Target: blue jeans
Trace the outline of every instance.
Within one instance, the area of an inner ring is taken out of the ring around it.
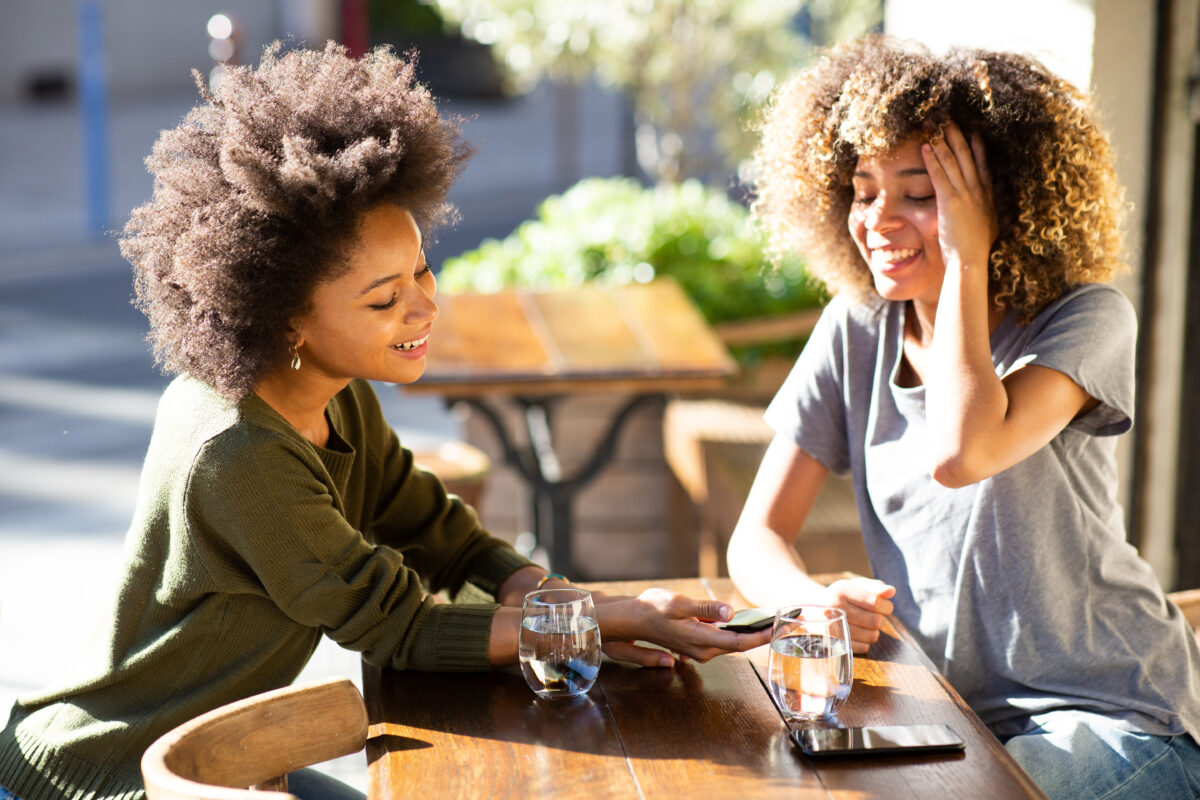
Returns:
[[[351,786],[315,769],[306,768],[288,774],[288,791],[302,800],[365,800],[365,795]]]
[[[1009,738],[1004,747],[1052,800],[1193,800],[1200,797],[1200,746],[1187,734],[1176,736],[1155,736],[1122,730],[1115,721],[1102,715],[1067,709],[1035,716],[1031,719],[1039,726],[1031,732]]]

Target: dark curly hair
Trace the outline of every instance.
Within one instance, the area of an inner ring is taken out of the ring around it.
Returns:
[[[884,154],[901,142],[951,121],[982,138],[993,185],[1000,232],[990,255],[990,294],[998,306],[1015,308],[1024,323],[1071,286],[1109,280],[1124,264],[1119,228],[1124,209],[1123,192],[1116,179],[1109,142],[1097,123],[1089,97],[1030,57],[1010,53],[958,48],[939,58],[920,45],[886,36],[873,36],[830,48],[813,66],[792,78],[776,92],[760,124],[761,142],[754,161],[758,177],[753,210],[768,230],[775,252],[798,251],[806,256],[812,272],[833,292],[846,292],[862,300],[874,296],[870,273],[848,232],[847,219],[853,197],[851,179],[858,157]]]
[[[191,373],[235,401],[248,395],[260,379],[288,359],[288,323],[306,309],[316,285],[341,273],[345,246],[353,239],[361,212],[384,201],[407,208],[425,234],[456,216],[444,198],[470,152],[461,139],[458,121],[440,117],[427,89],[414,82],[414,61],[380,47],[357,61],[332,41],[323,51],[295,50],[282,55],[278,41],[267,48],[258,67],[230,67],[211,94],[195,74],[204,101],[174,129],[162,131],[146,163],[155,180],[152,200],[134,210],[120,238],[121,252],[134,266],[135,304],[148,316],[155,357],[165,371]]]

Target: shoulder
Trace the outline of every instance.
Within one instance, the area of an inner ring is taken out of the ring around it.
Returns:
[[[823,327],[832,335],[868,336],[873,337],[878,336],[882,324],[892,307],[896,305],[875,297],[862,300],[857,300],[844,294],[840,294],[833,297],[824,308],[818,326]]]
[[[1070,320],[1076,323],[1086,322],[1105,327],[1115,327],[1120,333],[1136,331],[1136,315],[1132,304],[1123,293],[1110,284],[1094,283],[1080,286],[1069,291],[1043,309],[1033,320],[1034,325],[1045,325]]]

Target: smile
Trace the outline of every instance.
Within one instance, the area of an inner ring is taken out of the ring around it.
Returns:
[[[397,345],[393,345],[390,347],[403,351],[409,351],[417,349],[426,343],[428,339],[428,335],[419,339],[414,340]]]
[[[877,249],[873,251],[873,256],[877,259],[886,263],[897,263],[909,260],[919,254],[921,250],[908,248],[902,249]]]

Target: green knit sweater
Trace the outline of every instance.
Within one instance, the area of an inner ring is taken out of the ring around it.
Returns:
[[[436,478],[416,468],[382,414],[370,384],[355,380],[326,409],[332,432],[327,448],[316,447],[254,395],[235,407],[195,379],[179,378],[163,394],[145,463],[134,518],[126,542],[124,575],[109,626],[71,685],[19,699],[0,737],[0,784],[25,800],[143,797],[139,760],[146,747],[170,728],[222,704],[292,683],[324,634],[376,665],[418,670],[484,670],[493,605],[433,604],[426,593],[444,588],[457,592],[468,581],[491,595],[514,570],[530,563],[481,529],[473,511],[447,495]]]

